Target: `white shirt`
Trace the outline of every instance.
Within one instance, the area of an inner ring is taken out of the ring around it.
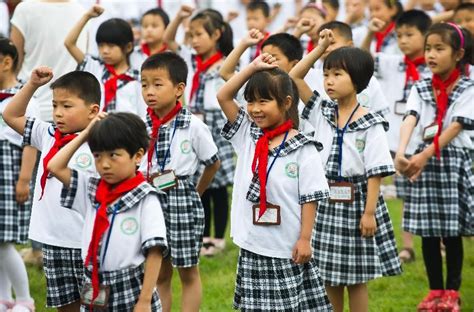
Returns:
[[[9,33],[10,33],[9,30],[9,14],[8,7],[6,3],[0,1],[0,36],[8,37]]]

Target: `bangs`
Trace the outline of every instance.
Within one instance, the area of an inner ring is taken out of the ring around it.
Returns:
[[[341,57],[340,57],[339,53],[337,53],[339,49],[337,49],[329,53],[329,54],[326,58],[323,65],[323,70],[337,69],[341,69],[347,72],[348,72],[348,66],[347,66],[345,58]]]
[[[247,83],[244,92],[244,97],[247,102],[252,102],[260,99],[271,100],[276,99],[278,94],[278,85],[273,79],[269,71],[260,71],[253,74]],[[270,71],[274,71],[274,69]]]
[[[123,48],[125,46],[129,43],[133,43],[133,33],[130,25],[126,21],[116,18],[110,19],[102,23],[99,27],[96,34],[96,43],[98,44],[103,43],[114,44],[119,46]]]

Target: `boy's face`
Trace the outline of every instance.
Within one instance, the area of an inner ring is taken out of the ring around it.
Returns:
[[[147,43],[153,43],[158,42],[162,40],[165,28],[165,25],[162,19],[159,15],[151,14],[143,16],[141,24],[141,31],[142,35],[141,38]]]
[[[470,32],[473,37],[474,35],[474,10],[461,10],[457,11],[454,17],[454,22],[462,27],[466,29]]]
[[[323,3],[323,7],[324,7],[327,13],[325,19],[326,23],[327,22],[335,21],[337,17],[338,13],[338,10],[330,5],[326,3]]]
[[[413,26],[406,25],[402,25],[396,28],[397,39],[400,50],[407,56],[412,59],[418,56],[422,56],[424,49],[424,36],[417,27]]]
[[[167,68],[158,68],[156,69],[146,69],[141,72],[142,95],[147,105],[156,112],[164,112],[171,108],[175,105],[177,100],[184,93],[185,83],[180,83],[175,85],[170,78]]]
[[[141,148],[136,154],[132,156],[125,149],[121,148],[110,151],[94,152],[93,154],[95,161],[95,165],[98,172],[102,179],[104,179],[108,184],[114,185],[131,178],[135,175],[137,165],[139,165],[143,156],[144,152]]]
[[[246,19],[248,31],[249,30],[254,28],[257,29],[263,33],[267,31],[266,30],[269,20],[264,14],[262,10],[256,9],[258,10],[247,10],[247,15]]]
[[[322,60],[325,60],[329,53],[339,48],[344,47],[353,46],[353,42],[352,41],[347,39],[340,34],[338,30],[334,29],[333,30],[332,29],[334,41],[328,47],[321,57]]]
[[[263,54],[264,53],[268,53],[274,57],[279,68],[287,73],[294,67],[297,62],[296,60],[290,62],[287,57],[281,50],[281,49],[273,45],[265,45],[262,49]]]
[[[68,134],[81,131],[87,127],[89,123],[97,114],[99,110],[99,104],[86,104],[84,100],[78,97],[75,93],[63,88],[55,88],[53,91],[53,119],[59,131],[64,134]]]

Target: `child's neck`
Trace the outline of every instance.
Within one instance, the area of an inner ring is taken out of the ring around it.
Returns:
[[[114,69],[118,75],[122,74],[128,71],[129,67],[129,66],[126,60],[124,59],[118,63],[114,65],[113,64]]]
[[[215,54],[217,53],[217,49],[215,48],[214,48],[200,55],[202,59],[202,61],[206,61]]]
[[[353,94],[346,96],[348,97],[341,98],[337,100],[338,109],[338,113],[339,117],[337,121],[339,127],[344,127],[346,122],[348,121],[349,117],[353,112],[356,107],[358,102],[357,99],[357,95],[358,94],[354,93]]]
[[[147,44],[150,50],[150,55],[153,55],[159,52],[160,52],[164,45],[164,44],[163,40],[159,40],[159,41],[148,43]]]
[[[416,59],[424,56],[424,52],[423,50],[419,50],[419,51],[414,52],[410,54],[407,54],[408,59],[412,61]]]
[[[443,73],[438,74],[442,81],[446,81],[452,73],[456,68],[457,67],[454,67],[449,70]]]
[[[11,88],[17,85],[18,83],[18,82],[14,74],[6,74],[8,75],[4,75],[0,76],[0,90],[3,90]]]
[[[174,104],[170,104],[165,106],[161,108],[156,108],[154,109],[154,113],[157,115],[159,119],[162,119],[167,115],[174,109],[177,104],[176,101]]]

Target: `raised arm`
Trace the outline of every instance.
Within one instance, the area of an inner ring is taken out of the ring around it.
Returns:
[[[313,20],[308,18],[301,18],[296,24],[293,33],[294,36],[299,39],[303,34],[307,33],[312,30],[315,26],[315,24]]]
[[[181,24],[186,18],[190,17],[194,10],[194,8],[186,5],[182,5],[176,16],[169,24],[166,28],[165,32],[163,37],[165,42],[170,50],[175,52],[179,49],[179,44],[175,40],[176,35],[178,28]]]
[[[377,18],[372,18],[367,26],[367,33],[362,42],[360,48],[366,51],[370,52],[370,47],[374,37],[375,33],[378,32],[382,31],[385,25],[385,22]]]

